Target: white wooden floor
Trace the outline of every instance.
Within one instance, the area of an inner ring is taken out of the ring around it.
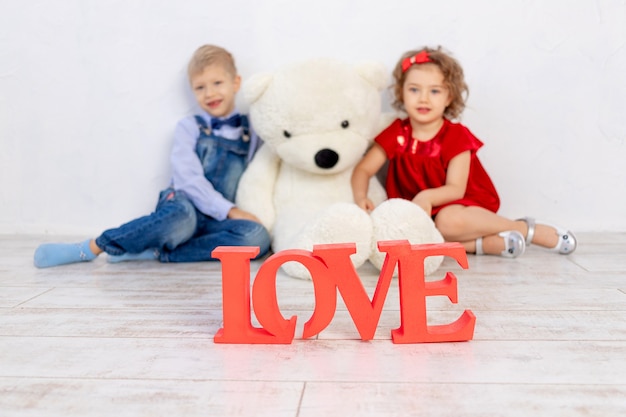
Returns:
[[[273,417],[346,416],[602,416],[626,416],[626,234],[579,233],[579,250],[569,257],[549,253],[533,247],[517,260],[469,256],[470,269],[464,271],[448,259],[434,278],[440,278],[447,269],[455,273],[459,281],[457,305],[442,297],[429,297],[429,316],[440,323],[453,322],[463,309],[471,309],[477,317],[474,340],[462,343],[395,345],[390,342],[390,330],[399,326],[397,281],[393,281],[374,341],[362,342],[341,300],[333,323],[314,340],[296,340],[290,345],[214,345],[213,336],[221,324],[221,276],[219,263],[165,264],[150,262],[108,264],[104,256],[91,263],[38,270],[31,265],[34,248],[43,240],[72,241],[77,238],[0,236],[0,416],[116,416],[269,416]],[[284,317],[296,313],[301,323],[309,319],[314,305],[312,283],[278,276],[279,298]],[[370,266],[359,271],[371,296],[378,278]]]

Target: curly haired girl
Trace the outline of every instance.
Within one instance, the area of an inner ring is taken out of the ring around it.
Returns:
[[[406,119],[397,119],[375,139],[375,143],[353,171],[352,186],[355,203],[368,212],[375,208],[367,196],[369,178],[374,175],[389,161],[386,183],[387,197],[408,199],[418,205],[433,218],[437,227],[446,240],[461,242],[468,253],[500,255],[506,257],[516,257],[522,254],[531,242],[563,254],[572,253],[576,247],[576,239],[573,233],[556,226],[536,222],[531,217],[515,220],[508,219],[497,214],[500,204],[499,196],[490,178],[477,156],[477,152],[484,144],[463,125],[452,121],[459,118],[465,107],[468,90],[461,65],[450,54],[439,48],[424,48],[403,53],[393,72],[395,83],[393,87],[394,99],[393,106],[407,115]]]

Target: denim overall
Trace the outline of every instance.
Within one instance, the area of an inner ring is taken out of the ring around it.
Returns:
[[[263,256],[269,250],[270,238],[266,229],[258,223],[248,220],[227,219],[219,221],[198,211],[184,193],[168,187],[160,193],[158,204],[154,212],[149,215],[136,219],[117,228],[108,230],[96,239],[96,244],[110,255],[121,255],[125,253],[140,253],[154,248],[156,257],[162,262],[191,262],[213,260],[211,253],[217,246],[258,246],[260,250],[259,256]],[[200,133],[196,146],[196,152],[202,164],[205,176],[212,184],[214,188],[230,201],[234,201],[239,180],[247,165],[247,157],[250,144],[248,118],[242,115],[242,124],[243,136],[236,140],[228,139],[215,135],[200,116],[195,116]]]
[[[247,165],[247,157],[249,149],[249,128],[247,116],[242,116],[242,126],[243,134],[237,141],[215,136],[204,120],[199,116],[195,116],[200,132],[196,147],[196,151],[204,169],[205,177],[212,183],[215,190],[219,192],[229,201],[234,201],[239,180]]]

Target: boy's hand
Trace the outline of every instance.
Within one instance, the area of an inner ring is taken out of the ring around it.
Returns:
[[[243,210],[236,207],[232,207],[228,213],[227,217],[230,219],[239,219],[250,220],[259,223],[261,223],[259,219],[254,215],[253,214]]]

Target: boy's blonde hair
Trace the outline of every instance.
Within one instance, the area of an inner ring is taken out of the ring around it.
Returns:
[[[398,110],[404,110],[403,101],[403,88],[408,70],[403,70],[403,63],[407,58],[412,57],[420,53],[426,53],[429,59],[428,64],[417,64],[420,65],[435,65],[439,68],[443,75],[444,81],[444,85],[449,91],[451,102],[445,110],[444,115],[447,119],[458,119],[465,107],[465,102],[469,93],[468,87],[464,79],[464,75],[463,70],[459,63],[447,53],[443,51],[441,45],[435,49],[425,47],[421,49],[409,51],[402,55],[393,72],[393,76],[395,83],[392,88],[394,99],[392,106]]]
[[[188,74],[189,78],[202,72],[207,66],[216,64],[221,66],[230,74],[234,77],[238,74],[232,54],[223,48],[213,45],[203,45],[195,51],[188,65]]]

